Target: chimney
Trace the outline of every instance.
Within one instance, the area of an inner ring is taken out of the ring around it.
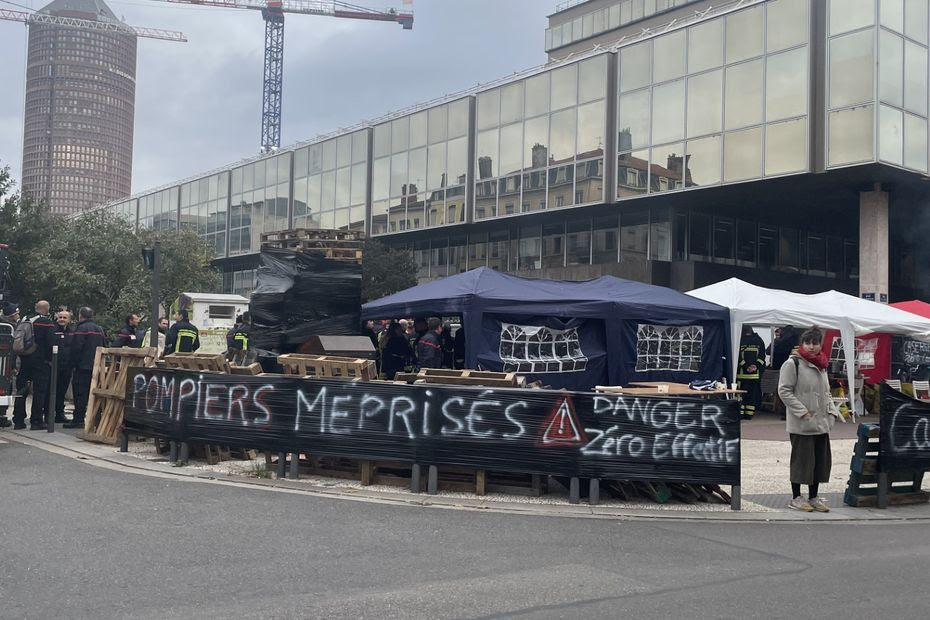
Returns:
[[[618,150],[623,151],[632,150],[632,137],[630,128],[625,128],[620,131],[618,137]]]
[[[547,147],[537,143],[532,148],[532,168],[545,167],[547,163]]]
[[[491,157],[487,156],[482,156],[478,158],[479,179],[485,179],[490,178],[494,175],[491,174],[492,166],[492,161]]]

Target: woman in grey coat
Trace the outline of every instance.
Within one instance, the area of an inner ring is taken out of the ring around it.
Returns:
[[[778,394],[786,407],[786,425],[791,444],[790,475],[793,499],[789,503],[789,508],[807,512],[829,512],[828,508],[822,498],[817,496],[819,483],[829,481],[832,462],[829,434],[837,418],[842,419],[840,412],[832,400],[827,372],[828,358],[822,350],[823,334],[815,327],[801,334],[800,343],[780,369]],[[801,484],[809,485],[809,499],[802,498]]]

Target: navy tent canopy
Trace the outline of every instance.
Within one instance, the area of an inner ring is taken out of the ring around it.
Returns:
[[[585,281],[559,281],[523,278],[484,267],[412,287],[362,306],[362,319],[461,315],[466,330],[466,367],[519,372],[553,387],[588,390],[598,383],[626,384],[634,381],[718,379],[726,375],[724,360],[729,349],[729,309],[667,288],[608,276]]]

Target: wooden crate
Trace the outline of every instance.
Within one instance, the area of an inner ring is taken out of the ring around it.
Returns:
[[[128,347],[114,348],[99,347],[96,351],[91,381],[91,387],[86,411],[84,431],[77,435],[84,440],[112,444],[118,443],[118,434],[123,425],[124,399],[131,368],[146,367],[153,366],[157,352],[155,348],[132,348]]]
[[[317,378],[331,378],[368,381],[377,379],[377,372],[374,360],[323,355],[285,354],[278,357],[278,361],[284,369],[283,374]]]
[[[876,424],[859,424],[858,436],[850,466],[850,475],[844,497],[844,503],[854,507],[879,507],[924,503],[930,502],[930,492],[921,490],[924,470],[882,471],[880,467],[880,427]]]

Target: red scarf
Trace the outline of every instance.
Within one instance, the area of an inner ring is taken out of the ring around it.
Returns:
[[[818,354],[812,354],[805,350],[803,346],[799,346],[795,349],[799,356],[822,370],[826,370],[828,363],[828,359],[825,352],[823,350]]]

